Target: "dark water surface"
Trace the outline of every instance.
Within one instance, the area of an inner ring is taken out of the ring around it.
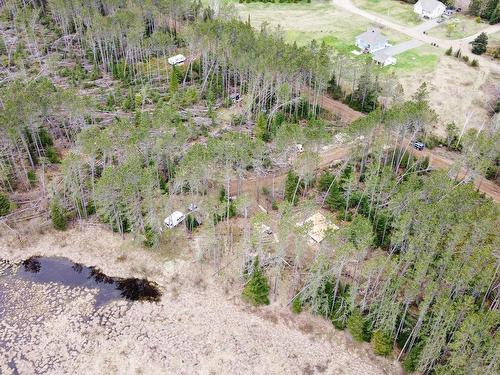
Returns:
[[[112,300],[120,299],[124,299],[132,301],[160,301],[161,293],[157,284],[144,279],[109,277],[95,267],[89,267],[76,263],[64,258],[46,257],[31,257],[23,262],[19,268],[15,271],[10,272],[10,277],[18,278],[36,283],[57,283],[71,287],[81,287],[99,290],[95,303],[96,307],[101,306]]]

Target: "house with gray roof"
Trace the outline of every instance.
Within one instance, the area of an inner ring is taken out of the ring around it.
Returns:
[[[437,0],[419,0],[414,6],[414,12],[418,14],[424,18],[436,18],[441,16],[446,10],[446,6],[441,2]]]
[[[382,49],[372,54],[372,59],[378,64],[384,66],[392,65],[396,64],[396,58],[389,53],[388,53],[387,49]]]
[[[365,53],[372,53],[390,46],[388,38],[383,35],[378,28],[372,28],[356,37],[356,46],[361,49]]]

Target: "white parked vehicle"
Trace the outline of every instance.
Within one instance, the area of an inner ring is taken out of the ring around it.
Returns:
[[[164,224],[168,229],[173,228],[175,227],[185,219],[185,215],[181,212],[180,211],[176,211],[171,214],[171,215],[164,219]]]
[[[296,148],[298,152],[299,153],[303,153],[304,151],[303,145],[301,144],[296,144]]]
[[[186,57],[184,55],[180,54],[173,56],[168,58],[168,63],[173,66],[177,65],[181,65],[186,61]]]

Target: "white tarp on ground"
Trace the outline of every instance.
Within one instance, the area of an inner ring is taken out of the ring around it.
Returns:
[[[298,226],[302,226],[306,224],[310,224],[312,226],[308,232],[308,234],[315,242],[319,243],[325,238],[327,230],[338,230],[339,227],[328,220],[326,218],[322,213],[318,212],[306,219],[302,222],[297,224]]]

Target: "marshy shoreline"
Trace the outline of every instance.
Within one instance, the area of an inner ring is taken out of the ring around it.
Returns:
[[[191,260],[188,251],[181,257],[167,261],[153,252],[139,248],[130,240],[124,240],[104,229],[82,227],[63,232],[51,231],[32,239],[30,243],[19,244],[14,237],[0,236],[0,258],[17,263],[33,256],[62,257],[83,265],[96,267],[108,276],[126,278],[145,278],[158,284],[163,293],[159,302],[132,302],[121,299],[114,300],[95,308],[96,290],[82,287],[69,287],[56,283],[36,284],[25,280],[11,284],[1,279],[0,302],[12,309],[9,315],[0,317],[0,374],[40,374],[95,373],[145,374],[174,373],[181,374],[234,373],[298,374],[302,373],[351,374],[399,374],[401,367],[394,361],[374,356],[368,346],[356,344],[343,332],[337,331],[324,319],[305,313],[294,315],[287,308],[276,303],[262,308],[253,308],[241,302],[239,285],[226,285]]]

